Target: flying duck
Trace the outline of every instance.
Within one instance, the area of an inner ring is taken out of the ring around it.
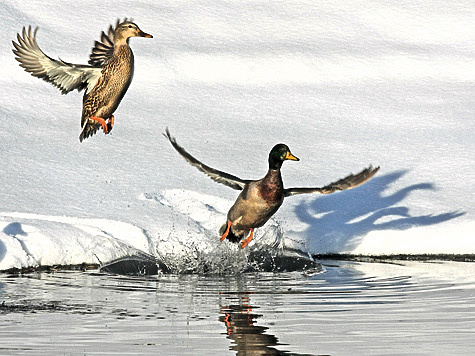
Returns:
[[[22,35],[17,34],[17,42],[13,41],[13,52],[23,68],[32,75],[48,82],[59,88],[62,94],[66,94],[75,89],[79,91],[85,89],[81,120],[81,132],[79,138],[81,142],[85,139],[95,134],[100,127],[105,134],[109,133],[114,124],[114,113],[125,94],[132,80],[134,68],[134,56],[128,43],[130,37],[141,37],[152,38],[152,35],[145,33],[134,23],[126,19],[121,22],[117,20],[115,27],[110,26],[107,34],[102,32],[100,41],[96,41],[93,48],[87,65],[71,64],[60,59],[56,60],[44,54],[37,44],[36,37],[38,27],[32,32],[31,25],[27,29],[23,27]]]

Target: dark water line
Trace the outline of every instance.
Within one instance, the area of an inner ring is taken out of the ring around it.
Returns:
[[[398,261],[408,261],[431,262],[442,261],[465,262],[475,262],[475,254],[399,254],[377,255],[365,255],[343,254],[314,254],[313,258],[317,260],[351,261],[371,263],[369,262],[385,263],[383,262],[392,263],[398,263]]]

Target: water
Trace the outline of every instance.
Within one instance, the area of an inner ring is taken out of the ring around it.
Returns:
[[[153,354],[166,355],[357,355],[369,354],[378,355],[434,355],[439,354],[466,355],[475,353],[475,264],[450,262],[438,263],[407,262],[395,264],[321,261],[325,269],[321,273],[285,272],[258,272],[229,275],[173,274],[150,277],[132,277],[93,272],[34,273],[23,275],[0,275],[0,330],[0,355],[149,355]]]

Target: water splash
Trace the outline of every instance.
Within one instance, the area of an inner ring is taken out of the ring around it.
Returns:
[[[236,274],[250,272],[313,271],[321,271],[321,266],[315,262],[302,241],[285,238],[280,224],[272,218],[263,228],[256,229],[254,239],[244,250],[237,244],[226,241],[220,242],[217,230],[226,217],[226,212],[230,202],[223,199],[186,190],[173,189],[152,193],[144,193],[140,198],[148,202],[151,209],[158,205],[161,210],[161,221],[154,235],[148,234],[153,243],[154,249],[149,251],[150,255],[134,253],[108,263],[101,270],[119,274],[143,274],[145,270],[159,273],[190,274]],[[155,269],[150,266],[153,261],[159,266]]]
[[[320,264],[316,263],[308,252],[301,249],[286,246],[280,226],[276,225],[270,225],[253,245],[242,250],[238,245],[226,241],[222,243],[216,242],[216,237],[213,237],[215,241],[207,243],[206,239],[202,239],[197,242],[189,239],[187,244],[181,239],[174,239],[175,249],[164,250],[157,248],[155,256],[137,252],[102,265],[100,270],[104,272],[125,275],[152,275],[161,273],[184,274],[235,274],[251,272],[285,272],[300,271],[310,274],[321,272],[322,268]]]

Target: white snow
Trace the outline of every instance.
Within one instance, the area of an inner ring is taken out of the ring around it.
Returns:
[[[397,254],[446,253],[475,254],[474,189],[474,133],[475,31],[473,2],[394,1],[367,2],[339,1],[326,4],[309,1],[229,1],[220,3],[205,1],[123,1],[67,2],[7,0],[0,3],[0,87],[0,270],[34,265],[106,262],[136,249],[159,256],[187,254],[191,248],[212,252],[219,245],[218,230],[238,192],[217,184],[186,163],[162,135],[166,127],[188,151],[209,165],[244,178],[260,178],[266,173],[268,151],[278,142],[286,143],[301,162],[285,162],[282,172],[285,186],[320,186],[372,164],[382,166],[374,180],[354,190],[323,196],[309,195],[288,198],[272,220],[256,233],[256,244],[267,244],[265,235],[275,227],[284,232],[284,244],[301,244],[312,253]],[[14,59],[11,42],[24,25],[39,26],[37,41],[47,55],[75,63],[86,63],[94,40],[119,17],[131,16],[144,32],[153,34],[153,39],[134,38],[130,42],[135,55],[135,77],[116,114],[115,128],[108,137],[100,133],[79,144],[82,92],[62,96],[56,88],[25,73]]]

